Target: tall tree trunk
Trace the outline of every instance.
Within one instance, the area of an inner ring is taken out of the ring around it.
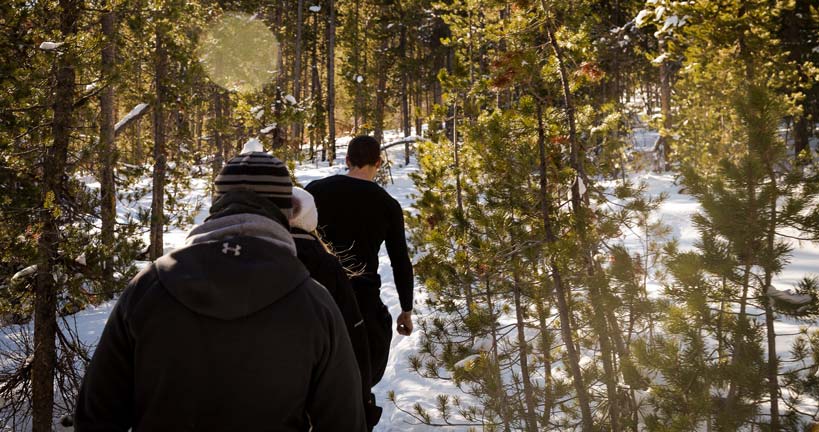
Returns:
[[[297,3],[296,41],[295,41],[293,85],[294,95],[298,101],[302,101],[301,88],[301,77],[303,34],[303,19],[304,0],[298,0]],[[302,139],[302,135],[301,122],[293,122],[293,137],[296,141],[299,150],[301,149]]]
[[[570,153],[570,163],[576,174],[576,180],[572,183],[571,194],[572,209],[575,214],[575,227],[584,244],[584,257],[590,283],[588,289],[594,312],[592,319],[592,324],[599,337],[606,382],[609,410],[610,424],[612,432],[619,432],[620,405],[617,390],[617,376],[611,345],[611,339],[603,296],[595,281],[595,271],[592,251],[594,247],[587,238],[586,209],[583,204],[588,204],[588,195],[580,192],[580,182],[588,184],[583,164],[583,159],[577,134],[576,126],[575,111],[570,90],[569,78],[560,48],[551,25],[547,23],[546,27],[547,35],[558,65],[563,97],[565,113],[569,129]]]
[[[134,164],[142,166],[145,162],[145,156],[144,145],[142,137],[143,132],[142,125],[142,118],[141,116],[135,120],[134,134],[135,135],[133,151],[132,155]],[[136,82],[135,86],[138,94],[142,94],[142,59],[139,59],[136,63],[137,68],[136,73]]]
[[[423,133],[422,129],[423,125],[422,96],[422,81],[419,77],[415,81],[414,109],[415,117],[415,134],[419,137],[423,137]]]
[[[335,49],[336,21],[335,4],[334,0],[328,0],[328,18],[326,30],[327,48],[327,107],[329,160],[331,167],[335,159],[336,152],[335,105]]]
[[[362,69],[361,62],[360,45],[367,46],[366,34],[364,40],[359,43],[359,23],[361,0],[355,0],[355,7],[352,21],[353,29],[353,39],[357,43],[353,43],[352,52],[352,60],[353,64],[355,88],[353,118],[354,116],[354,135],[358,135],[364,108],[362,84],[357,77],[361,76],[363,81],[364,70],[367,68]]]
[[[750,283],[752,265],[747,258],[743,273],[743,278],[741,296],[739,300],[740,308],[737,318],[737,328],[733,342],[734,348],[730,364],[730,369],[734,372],[746,354],[747,336],[748,330],[747,307],[748,294]],[[739,385],[736,378],[731,378],[724,411],[730,419],[735,411],[739,402]],[[722,430],[730,430],[724,428],[727,427],[733,429],[738,424],[723,425]]]
[[[457,128],[457,105],[453,105],[452,135],[452,139],[454,155],[454,162],[456,197],[457,220],[461,221],[465,220],[465,213],[463,203],[463,197],[461,177],[460,148],[458,141]],[[473,296],[471,282],[465,276],[464,289],[464,293],[469,315],[472,313],[473,305]],[[458,236],[461,237],[466,228],[460,221],[457,228]],[[458,246],[462,251],[468,258],[467,251],[464,246]]]
[[[52,131],[54,144],[47,148],[43,163],[42,201],[47,208],[41,213],[42,232],[38,240],[38,269],[35,282],[34,356],[32,366],[32,432],[52,431],[54,396],[54,377],[56,362],[56,351],[55,340],[57,328],[56,312],[58,287],[54,277],[60,239],[60,210],[64,198],[66,166],[70,140],[75,92],[74,46],[69,46],[68,50],[55,58],[56,63],[54,67],[56,86],[54,90]],[[73,0],[60,0],[60,27],[61,40],[71,41],[77,31],[77,24],[83,1]]]
[[[215,180],[221,169],[224,163],[224,144],[222,134],[222,126],[225,121],[224,117],[223,102],[220,88],[213,86],[211,100],[213,116],[209,123],[213,140],[215,147],[211,166],[212,176],[212,180]],[[215,198],[215,188],[211,196]]]
[[[779,362],[776,349],[775,317],[772,302],[775,301],[771,298],[764,298],[766,323],[768,360],[767,365],[767,383],[770,400],[770,431],[780,431],[779,410],[779,385],[778,381],[779,369]],[[770,289],[771,285],[772,271],[766,268],[765,277],[766,289]]]
[[[198,102],[195,109],[194,132],[194,157],[198,164],[201,163],[203,139],[203,134],[204,120],[205,116],[202,102]]]
[[[101,203],[101,239],[103,255],[103,291],[107,295],[115,290],[114,282],[113,253],[116,217],[116,194],[114,178],[114,169],[117,158],[117,151],[115,143],[115,111],[114,102],[115,96],[114,83],[116,55],[116,12],[112,11],[113,6],[109,4],[109,9],[101,16],[101,23],[102,31],[105,41],[101,54],[101,72],[105,85],[100,94],[100,153],[101,185],[100,189]]]
[[[661,168],[664,172],[669,169],[670,153],[670,146],[668,136],[672,127],[671,102],[671,74],[669,62],[667,60],[663,60],[660,65],[660,104],[663,123],[661,132],[654,151],[661,151],[662,155],[661,164]],[[662,56],[667,51],[665,38],[661,37],[659,44]]]
[[[560,268],[554,258],[549,258],[549,265],[552,270],[553,287],[560,318],[562,339],[566,349],[566,354],[569,364],[569,368],[577,396],[577,400],[581,413],[583,432],[589,432],[593,431],[593,420],[589,403],[589,396],[579,363],[579,356],[576,347],[571,326],[571,314],[567,301],[567,291],[563,284]],[[539,164],[541,210],[547,244],[554,244],[557,240],[553,229],[551,212],[553,207],[548,188],[546,146],[546,134],[543,122],[543,108],[539,102],[537,106],[538,124],[538,142],[540,159]]]
[[[775,316],[773,309],[773,299],[765,295],[772,287],[772,280],[775,270],[773,260],[776,253],[776,230],[778,222],[777,201],[779,194],[776,175],[772,164],[766,161],[768,176],[773,192],[769,194],[769,217],[767,229],[766,246],[768,258],[764,266],[765,293],[762,295],[765,308],[768,359],[767,364],[767,382],[770,400],[770,431],[780,431],[779,404],[779,361],[776,348]]]
[[[322,88],[320,80],[318,50],[318,37],[313,43],[312,49],[311,82],[311,93],[314,101],[313,124],[313,130],[311,142],[313,142],[313,146],[317,146],[321,143],[321,161],[327,161],[327,146],[323,141],[324,131],[321,125],[323,122],[322,101]],[[314,32],[317,36],[319,31],[317,14],[314,14]]]
[[[153,111],[154,135],[154,147],[153,190],[151,210],[150,233],[151,242],[150,251],[150,259],[154,260],[163,255],[164,251],[163,235],[165,218],[164,213],[164,190],[166,171],[166,137],[165,110],[168,97],[167,93],[168,55],[165,43],[165,37],[163,26],[158,23],[155,35],[155,78],[156,104]]]
[[[730,365],[731,371],[735,373],[737,367],[741,361],[745,360],[750,330],[747,315],[747,304],[751,281],[753,268],[756,263],[754,258],[757,252],[753,242],[749,239],[745,239],[745,244],[742,252],[743,274],[739,313],[737,317],[737,329],[735,333],[734,350]],[[748,172],[745,189],[748,206],[745,216],[745,225],[751,233],[758,219],[759,209],[757,205],[757,187],[759,179],[753,172]],[[740,58],[744,61],[745,68],[745,75],[747,83],[753,83],[755,79],[754,55],[750,50],[743,35],[738,40]],[[739,385],[735,377],[730,380],[728,394],[726,398],[726,407],[725,411],[733,423],[731,416],[739,403]],[[742,18],[746,12],[746,5],[742,4],[739,9],[739,17]],[[753,143],[749,141],[747,149],[749,153],[755,151]],[[749,140],[755,140],[756,136],[749,136]],[[734,427],[739,425],[733,424],[727,427]]]
[[[541,351],[544,373],[543,404],[543,417],[541,424],[545,426],[550,423],[552,408],[554,405],[552,366],[552,359],[551,352],[552,338],[547,323],[547,319],[551,312],[551,307],[548,299],[553,295],[547,287],[542,287],[539,294],[535,299],[538,318],[540,337]]]
[[[790,61],[796,65],[798,79],[790,83],[785,90],[789,92],[800,92],[807,93],[807,97],[803,98],[800,103],[802,111],[794,117],[794,155],[797,156],[809,148],[810,126],[808,119],[811,94],[815,95],[815,89],[811,89],[810,79],[804,68],[803,64],[808,60],[815,40],[806,35],[816,26],[811,24],[811,0],[795,0],[792,8],[785,8],[781,14],[781,31],[782,43]]]
[[[498,333],[497,318],[495,312],[495,306],[492,295],[492,291],[489,279],[486,276],[484,280],[485,292],[487,303],[487,308],[489,312],[490,332],[492,339],[492,345],[491,349],[492,357],[492,371],[498,393],[492,396],[497,399],[498,409],[503,425],[504,432],[508,432],[511,430],[510,425],[511,414],[508,405],[507,395],[505,391],[503,376],[500,369],[500,358],[498,350]]]
[[[410,126],[409,99],[409,78],[406,64],[401,64],[401,113],[404,139],[411,135]],[[406,26],[402,25],[401,28],[399,55],[403,62],[407,62],[407,37]],[[404,164],[408,165],[410,161],[410,144],[407,139],[404,144],[405,148],[405,160]]]
[[[534,397],[534,392],[530,378],[528,353],[528,349],[525,332],[526,325],[523,316],[523,309],[521,292],[522,288],[519,279],[519,269],[517,264],[514,264],[513,275],[513,291],[517,331],[519,363],[521,370],[521,379],[523,383],[525,408],[524,419],[527,432],[537,432],[538,428],[537,426],[536,411]]]
[[[377,72],[377,83],[375,103],[374,122],[374,136],[378,142],[383,143],[383,138],[386,102],[386,93],[388,66],[388,58],[387,51],[389,46],[387,14],[387,5],[381,5],[381,19],[380,34],[381,42],[376,64]]]

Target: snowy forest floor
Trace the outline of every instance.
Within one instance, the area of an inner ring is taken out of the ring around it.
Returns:
[[[410,370],[408,358],[417,351],[420,341],[417,322],[430,316],[425,304],[426,293],[423,287],[417,284],[415,306],[416,333],[408,337],[394,334],[388,366],[383,379],[374,389],[379,404],[385,409],[376,431],[413,431],[436,430],[440,428],[417,424],[413,418],[397,409],[387,398],[387,393],[394,390],[399,407],[411,411],[415,402],[435,413],[437,394],[461,394],[450,382],[423,378]],[[631,175],[631,181],[647,183],[647,193],[654,196],[665,192],[668,196],[656,216],[672,228],[672,238],[676,238],[683,249],[693,248],[698,235],[690,218],[700,207],[693,197],[681,193],[673,173],[659,174],[646,171]],[[804,242],[795,244],[790,263],[774,282],[778,289],[792,288],[804,276],[819,274],[819,245]],[[416,189],[409,175],[419,169],[414,157],[409,165],[403,166],[403,146],[395,146],[389,150],[393,183],[386,186],[386,190],[400,202],[405,211],[412,212]],[[87,309],[76,315],[78,331],[84,341],[93,345],[98,340],[114,302],[112,301]],[[345,172],[344,159],[348,138],[338,139],[339,145],[337,159],[333,165],[311,163],[297,164],[296,177],[303,186],[316,179]],[[382,284],[381,296],[394,318],[399,314],[400,308],[386,251],[383,247],[380,255]],[[787,360],[794,336],[805,324],[792,320],[782,319],[776,325],[777,334],[782,334],[777,343],[779,357]],[[207,217],[210,200],[207,178],[193,180],[191,189],[185,199],[191,203],[199,202],[203,205],[194,220],[197,225]],[[189,227],[171,228],[164,236],[166,250],[181,247]],[[644,152],[651,137],[649,132],[639,131],[634,138],[635,150]],[[120,208],[120,215],[136,211],[139,206],[150,207],[151,196],[147,195],[138,202]],[[643,249],[639,237],[632,232],[624,237],[625,244],[636,251]],[[654,295],[662,295],[662,289],[657,280],[649,280],[649,290]],[[388,143],[399,138],[396,132],[387,132],[384,142]]]

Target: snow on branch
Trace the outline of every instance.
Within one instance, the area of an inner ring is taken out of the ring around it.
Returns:
[[[63,45],[64,45],[64,42],[55,42],[45,41],[40,44],[38,48],[41,50],[48,51],[52,51],[57,49]]]
[[[16,281],[25,278],[34,274],[37,270],[38,266],[36,264],[27,267],[19,271],[12,276],[11,281]]]
[[[128,114],[115,124],[114,128],[116,135],[124,128],[129,124],[144,114],[149,106],[147,103],[140,103],[133,108]]]
[[[811,303],[814,301],[814,297],[809,294],[803,294],[795,293],[789,290],[779,290],[771,286],[766,293],[767,296],[776,301],[797,308],[797,313],[803,312],[809,308]]]
[[[411,135],[389,143],[385,144],[381,147],[381,151],[384,151],[391,147],[396,146],[401,144],[412,143],[420,141],[429,141],[421,137],[415,135]]]
[[[455,369],[462,369],[469,370],[473,368],[476,362],[480,359],[481,355],[479,354],[473,354],[459,361],[453,365]]]

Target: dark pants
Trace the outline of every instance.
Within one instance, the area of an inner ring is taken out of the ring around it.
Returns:
[[[392,334],[392,318],[388,309],[381,300],[379,287],[373,285],[370,281],[353,279],[352,283],[367,332],[370,352],[372,385],[375,386],[383,377],[388,360]],[[381,409],[377,407],[375,411],[367,414],[370,430],[377,423],[381,413]]]

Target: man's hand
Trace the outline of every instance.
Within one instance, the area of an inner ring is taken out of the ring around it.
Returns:
[[[405,336],[409,336],[413,331],[412,312],[410,311],[403,311],[396,320],[397,328],[398,333]]]

